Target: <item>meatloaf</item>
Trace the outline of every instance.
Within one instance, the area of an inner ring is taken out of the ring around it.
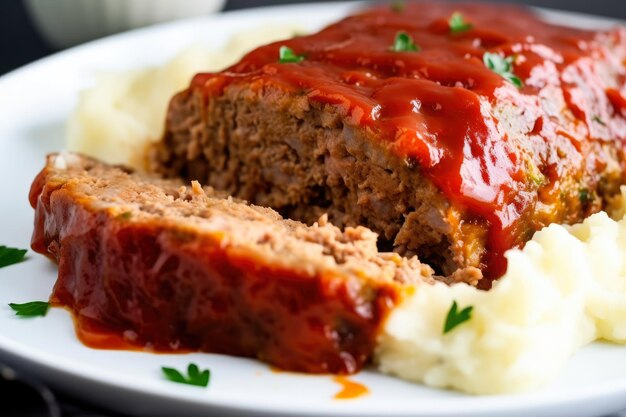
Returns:
[[[223,72],[197,75],[188,88],[171,99],[165,136],[155,149],[151,162],[152,171],[198,180],[240,198],[278,210],[282,215],[311,224],[324,212],[338,227],[364,225],[380,235],[379,245],[406,254],[417,254],[445,275],[467,266],[479,268],[487,279],[480,281],[486,287],[505,270],[504,252],[527,241],[535,231],[552,222],[571,223],[599,210],[625,181],[626,97],[625,91],[626,30],[588,31],[557,26],[546,22],[532,11],[511,6],[436,2],[408,2],[403,6],[380,6],[352,15],[310,36],[302,36],[260,47]]]
[[[55,305],[66,306],[74,312],[79,337],[88,344],[102,347],[103,342],[114,340],[162,351],[205,351],[259,358],[284,369],[311,372],[351,373],[359,370],[372,354],[378,329],[389,311],[402,296],[406,284],[426,283],[432,281],[432,270],[413,259],[402,258],[397,253],[379,253],[376,247],[376,235],[363,227],[349,228],[342,232],[322,219],[312,226],[281,218],[276,212],[224,197],[194,182],[189,187],[176,180],[170,181],[131,173],[120,167],[109,166],[79,155],[67,153],[48,157],[47,164],[32,185],[30,200],[36,212],[32,249],[50,257],[59,264],[58,278],[51,299]]]

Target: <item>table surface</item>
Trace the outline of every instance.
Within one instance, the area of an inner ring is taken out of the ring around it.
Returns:
[[[21,0],[1,0],[0,5],[0,70],[0,75],[55,52],[36,32],[30,22]],[[60,417],[125,417],[82,403],[76,398],[61,397],[57,393],[51,409],[36,390],[25,384],[4,379],[0,373],[0,395],[3,399],[0,405],[0,415],[10,417],[41,417],[45,416]],[[626,19],[626,1],[618,0],[508,0],[512,2],[575,11]],[[227,0],[226,11],[255,6],[297,3],[297,1],[289,0]],[[626,417],[626,412],[609,417]]]

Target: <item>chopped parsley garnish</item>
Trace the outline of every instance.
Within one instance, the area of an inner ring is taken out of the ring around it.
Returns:
[[[444,326],[443,333],[445,334],[449,332],[461,324],[471,319],[471,314],[474,306],[469,306],[458,312],[458,305],[456,301],[454,301],[448,313]]]
[[[279,48],[279,63],[298,63],[304,60],[306,58],[302,55],[295,54],[293,50],[284,45]]]
[[[390,7],[392,11],[397,13],[401,13],[405,10],[406,6],[406,2],[401,0],[396,0],[391,3]]]
[[[397,33],[395,38],[394,43],[390,48],[391,51],[398,52],[412,52],[419,51],[420,47],[414,43],[413,38],[407,33],[402,31]]]
[[[606,126],[606,124],[600,117],[596,115],[597,116],[593,116],[592,120],[603,126]]]
[[[513,73],[513,64],[514,58],[513,56],[505,57],[499,54],[486,52],[483,57],[483,60],[486,67],[507,80],[519,88],[522,88],[524,85],[520,78]]]
[[[473,28],[473,24],[466,22],[463,16],[460,12],[453,13],[448,22],[449,23],[450,31],[453,33],[459,33],[467,31]]]
[[[206,369],[201,372],[196,364],[190,363],[187,369],[187,376],[185,376],[179,371],[173,368],[163,367],[161,368],[163,373],[168,380],[179,383],[203,387],[207,387],[210,379],[210,370]]]
[[[579,199],[581,203],[585,204],[589,202],[593,199],[591,194],[587,188],[583,188],[579,190]]]
[[[116,217],[120,220],[130,220],[132,217],[132,212],[128,211],[121,213]]]
[[[39,317],[37,316],[45,317],[49,309],[49,303],[41,301],[34,301],[30,302],[21,304],[9,303],[10,308],[14,310],[17,316],[28,317]]]
[[[26,249],[13,248],[5,246],[0,246],[0,268],[19,263],[23,261],[27,251]]]
[[[527,176],[531,183],[538,188],[545,184],[547,180],[546,178],[539,169],[529,157],[526,161],[527,168],[526,173],[527,171]]]
[[[540,172],[538,170],[534,171],[529,171],[528,173],[528,177],[531,182],[538,188],[544,185],[546,181],[546,177]]]

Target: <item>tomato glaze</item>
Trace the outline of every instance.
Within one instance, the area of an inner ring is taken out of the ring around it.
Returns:
[[[91,207],[93,200],[83,194],[77,181],[65,183],[53,178],[45,168],[33,183],[30,194],[30,202],[36,210],[32,249],[50,257],[59,264],[58,278],[51,297],[53,306],[67,307],[73,312],[77,335],[89,347],[113,349],[140,349],[155,352],[177,352],[202,351],[257,358],[286,370],[314,373],[352,373],[357,371],[371,358],[380,326],[400,297],[398,284],[325,272],[312,274],[296,267],[269,262],[257,253],[231,244],[217,232],[213,235],[174,227],[169,223],[150,221],[138,222],[121,219],[105,210]]]
[[[197,74],[190,88],[201,88],[207,96],[219,95],[231,84],[246,83],[255,89],[269,85],[305,95],[312,101],[335,106],[344,115],[344,123],[364,129],[374,138],[429,178],[470,219],[478,219],[488,225],[487,254],[483,266],[487,275],[497,277],[505,271],[504,251],[522,244],[536,230],[553,221],[570,221],[578,218],[583,211],[574,192],[558,196],[562,177],[567,175],[593,191],[599,182],[598,173],[606,164],[596,146],[585,144],[589,140],[607,141],[626,138],[626,124],[610,103],[623,106],[624,100],[620,92],[624,80],[625,34],[623,28],[605,32],[593,32],[555,26],[542,21],[529,11],[511,6],[408,2],[403,10],[382,6],[347,18],[311,36],[302,36],[261,47],[246,55],[240,62],[218,74]],[[520,89],[484,65],[483,56],[487,52],[513,58],[513,71],[525,84]],[[400,30],[411,36],[419,50],[410,52],[394,52],[390,48]],[[473,26],[467,31],[454,33],[447,22],[456,11]],[[305,59],[297,63],[279,63],[280,46],[287,46]],[[550,216],[544,216],[546,206],[550,208]],[[609,98],[604,91],[613,88]]]

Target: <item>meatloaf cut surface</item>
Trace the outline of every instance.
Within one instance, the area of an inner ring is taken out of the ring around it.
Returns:
[[[401,297],[405,285],[432,281],[432,270],[413,259],[402,258],[397,253],[379,253],[376,247],[376,235],[363,227],[349,228],[342,232],[322,219],[312,226],[281,218],[276,212],[221,196],[195,182],[189,188],[179,181],[142,176],[74,154],[49,155],[45,167],[33,184],[30,197],[36,216],[32,246],[35,251],[46,254],[59,264],[58,278],[51,299],[54,304],[69,307],[75,315],[78,333],[85,342],[108,340],[108,334],[117,335],[125,342],[162,351],[196,350],[259,358],[284,369],[317,373],[349,373],[357,371],[371,356],[378,330],[389,311]]]
[[[154,152],[151,169],[163,174],[198,180],[243,199],[278,210],[282,215],[311,224],[324,212],[336,226],[366,226],[401,253],[415,253],[445,274],[466,266],[479,267],[490,280],[505,271],[504,251],[524,244],[535,231],[553,222],[572,223],[600,209],[625,181],[626,97],[624,90],[626,47],[626,30],[588,31],[551,25],[530,11],[511,6],[436,2],[408,2],[404,8],[382,6],[350,16],[310,36],[302,36],[258,48],[224,72],[196,75],[189,88],[171,99],[165,136]]]

